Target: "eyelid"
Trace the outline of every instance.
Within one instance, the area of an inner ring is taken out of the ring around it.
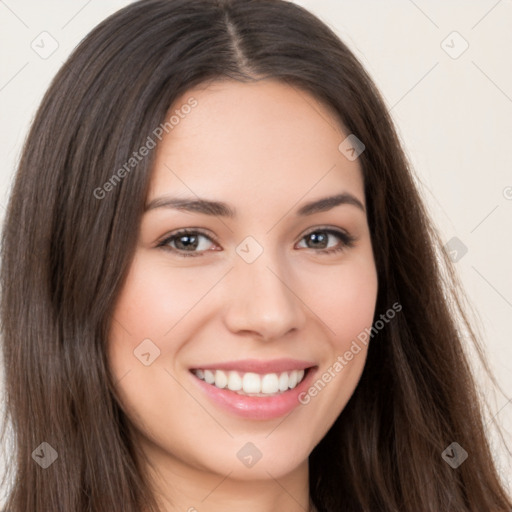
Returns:
[[[219,242],[218,238],[214,234],[209,231],[205,230],[202,228],[189,227],[191,228],[181,228],[170,232],[166,234],[162,237],[156,242],[156,247],[161,246],[171,238],[177,237],[180,235],[195,233],[200,234],[206,237],[211,239],[213,241],[218,244]]]
[[[319,231],[323,231],[328,232],[337,236],[343,235],[347,241],[356,242],[357,238],[345,229],[328,225],[322,226],[316,226],[307,231],[301,235],[298,241],[301,241],[305,237],[312,233]]]

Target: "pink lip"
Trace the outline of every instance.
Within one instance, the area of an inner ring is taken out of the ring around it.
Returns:
[[[237,361],[221,362],[202,366],[202,365],[194,367],[193,369],[224,370],[237,370],[243,372],[251,372],[261,374],[272,373],[276,373],[288,371],[305,369],[315,366],[315,362],[298,360],[294,359],[284,358],[283,359],[267,360],[266,361],[262,360],[250,359]]]
[[[190,376],[199,388],[215,403],[226,411],[241,417],[256,420],[267,420],[277,418],[286,415],[302,403],[299,400],[299,395],[304,392],[309,388],[319,367],[313,367],[308,370],[304,378],[299,385],[294,388],[277,395],[265,397],[245,396],[237,393],[226,388],[221,389],[200,379],[190,372]],[[266,365],[265,370],[270,373]],[[217,365],[215,368],[220,369]],[[237,369],[241,369],[239,365]]]

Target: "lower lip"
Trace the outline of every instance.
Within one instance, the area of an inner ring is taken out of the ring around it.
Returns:
[[[317,367],[313,367],[308,370],[304,379],[294,388],[274,396],[262,397],[258,397],[242,395],[228,389],[221,389],[198,378],[194,374],[190,372],[192,378],[208,397],[222,408],[241,417],[257,420],[265,420],[278,418],[287,414],[301,404],[299,400],[299,395],[303,392],[307,390],[317,370]]]

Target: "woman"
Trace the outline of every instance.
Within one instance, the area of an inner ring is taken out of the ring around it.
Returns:
[[[345,45],[320,21],[300,7],[283,1],[148,0],[134,3],[104,21],[86,37],[55,78],[40,107],[23,152],[4,226],[2,262],[2,313],[8,417],[14,426],[13,483],[7,506],[10,511],[170,511],[179,510],[458,511],[509,510],[512,505],[497,474],[487,442],[475,385],[463,350],[458,321],[472,333],[454,290],[455,282],[415,186],[386,108],[372,81]]]

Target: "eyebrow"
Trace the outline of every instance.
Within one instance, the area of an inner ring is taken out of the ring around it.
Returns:
[[[237,214],[236,210],[227,204],[222,202],[198,198],[176,198],[167,196],[163,196],[150,201],[145,207],[144,212],[159,208],[167,208],[215,216],[231,218],[235,218]],[[345,192],[337,195],[323,198],[304,204],[297,210],[296,215],[301,216],[306,216],[321,212],[327,211],[339,205],[352,205],[365,212],[365,208],[360,200],[353,195]]]

